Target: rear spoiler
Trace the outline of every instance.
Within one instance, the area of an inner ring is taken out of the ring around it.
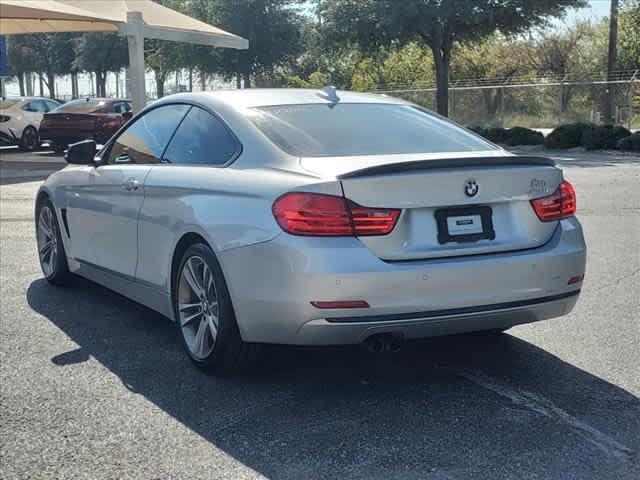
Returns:
[[[422,160],[387,164],[369,167],[348,172],[337,177],[339,179],[345,179],[366,176],[371,176],[420,170],[445,169],[455,168],[474,167],[513,166],[547,166],[556,167],[556,162],[550,158],[530,156],[497,156],[493,157],[476,157],[454,158]]]

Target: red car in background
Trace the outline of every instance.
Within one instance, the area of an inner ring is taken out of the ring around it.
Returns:
[[[101,144],[105,143],[119,128],[131,118],[131,101],[124,99],[94,98],[87,98],[68,102],[44,115],[40,125],[39,135],[42,142],[48,142],[55,151],[60,152],[66,149],[69,144],[86,139],[92,139]]]

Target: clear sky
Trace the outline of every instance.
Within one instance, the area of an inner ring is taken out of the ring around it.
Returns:
[[[589,20],[598,21],[609,15],[611,0],[589,0],[587,8],[578,9],[570,11],[562,23],[574,24],[578,20]]]

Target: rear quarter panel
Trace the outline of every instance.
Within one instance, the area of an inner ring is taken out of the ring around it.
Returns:
[[[136,275],[138,279],[169,291],[172,259],[175,248],[180,239],[187,233],[197,233],[205,239],[217,255],[224,271],[224,252],[246,246],[271,240],[282,232],[271,212],[272,202],[285,191],[300,189],[337,195],[341,194],[339,182],[335,181],[324,182],[314,177],[272,169],[238,169],[201,166],[158,165],[151,170],[145,181],[145,198],[139,220],[139,257]]]

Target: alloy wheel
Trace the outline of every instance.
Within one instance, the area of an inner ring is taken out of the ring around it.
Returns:
[[[218,333],[219,319],[220,312],[217,293],[211,269],[202,257],[195,255],[190,257],[184,262],[179,279],[177,300],[180,325],[185,341],[193,357],[199,360],[206,359],[213,351]]]
[[[41,208],[38,220],[37,229],[37,239],[40,262],[45,276],[49,277],[55,273],[58,251],[56,225],[53,217],[53,213],[50,207],[45,205]]]

